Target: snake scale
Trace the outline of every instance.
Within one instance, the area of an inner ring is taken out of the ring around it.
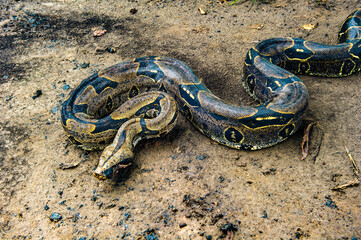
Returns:
[[[275,38],[261,41],[249,50],[246,56],[242,81],[247,92],[261,103],[257,107],[237,106],[226,102],[213,94],[185,63],[169,57],[143,57],[117,64],[86,78],[73,90],[63,104],[61,115],[62,126],[72,140],[88,150],[105,148],[95,171],[95,176],[100,179],[111,178],[118,168],[129,166],[133,157],[133,149],[139,140],[161,136],[169,132],[176,123],[179,109],[203,134],[220,143],[233,148],[255,150],[271,146],[284,140],[297,131],[308,104],[308,93],[304,84],[295,74],[301,74],[329,77],[343,77],[359,71],[361,67],[361,10],[359,9],[348,16],[344,22],[338,35],[339,45],[327,45],[296,38]]]

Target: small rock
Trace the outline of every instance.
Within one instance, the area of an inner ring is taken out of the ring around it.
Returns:
[[[7,95],[5,99],[6,101],[10,101],[13,97],[13,95]]]
[[[221,184],[225,179],[225,178],[221,176],[220,175],[218,179]]]
[[[37,90],[32,97],[34,100],[42,95],[42,90]]]
[[[110,53],[115,53],[116,51],[116,49],[111,47],[107,47],[106,50]]]
[[[62,219],[62,215],[56,212],[52,213],[50,217],[49,217],[52,222],[57,222],[61,220]]]
[[[221,230],[222,232],[227,233],[229,231],[235,232],[233,231],[238,231],[238,228],[234,225],[232,223],[228,223],[226,224],[225,224],[221,226]]]
[[[205,154],[195,157],[199,160],[203,160],[209,157],[207,154]]]
[[[65,85],[64,85],[62,89],[65,90],[67,90],[71,87],[67,84]]]
[[[130,213],[125,213],[123,217],[124,220],[128,220],[130,216]]]
[[[149,229],[145,230],[142,234],[144,238],[145,237],[146,240],[158,240],[158,238],[155,233],[155,230],[153,229]]]
[[[134,8],[133,7],[130,11],[131,14],[133,15],[138,12],[138,10]]]
[[[52,109],[50,111],[54,114],[58,111],[59,107],[57,106]]]
[[[116,207],[116,204],[110,204],[106,206],[105,209],[110,209]]]
[[[180,223],[179,226],[181,228],[183,228],[187,226],[187,224],[185,223]]]
[[[338,206],[337,205],[333,200],[329,199],[324,205],[332,209],[338,209]]]
[[[82,68],[86,68],[90,66],[90,64],[85,62],[81,64],[80,67]]]
[[[173,213],[174,211],[174,213],[178,211],[179,210],[172,205],[170,208]]]

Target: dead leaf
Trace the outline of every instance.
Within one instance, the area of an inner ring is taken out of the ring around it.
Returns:
[[[201,14],[201,15],[205,15],[208,13],[206,11],[201,8],[198,8],[198,9]]]
[[[315,24],[306,24],[301,27],[304,28],[306,30],[311,30],[315,28],[318,24],[317,23]]]
[[[263,29],[264,25],[265,24],[259,23],[261,24],[256,24],[250,27],[253,29],[255,29],[259,30]]]
[[[209,28],[208,28],[204,26],[200,26],[202,27],[197,27],[192,29],[193,32],[198,33],[203,33],[201,34],[208,33],[209,32]]]
[[[107,30],[103,29],[105,30],[96,30],[93,32],[93,36],[95,37],[99,37],[105,34],[106,34]]]

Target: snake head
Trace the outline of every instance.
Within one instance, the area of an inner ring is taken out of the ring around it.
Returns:
[[[114,147],[116,145],[111,144],[105,148],[100,158],[98,165],[95,169],[94,172],[94,176],[100,180],[104,180],[113,178],[116,173],[121,169],[128,167],[130,165],[133,158],[133,153],[130,148],[123,147],[119,149],[118,149]]]
[[[114,177],[118,172],[118,171],[127,167],[131,165],[131,163],[127,163],[129,164],[118,164],[107,169],[103,171],[101,170],[97,167],[94,172],[94,175],[97,179],[102,180],[110,179]],[[130,158],[129,160],[131,160]]]

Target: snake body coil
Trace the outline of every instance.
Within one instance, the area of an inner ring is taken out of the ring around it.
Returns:
[[[330,77],[343,77],[360,70],[361,42],[361,11],[357,10],[346,19],[341,28],[338,45],[326,45],[295,38],[278,38],[262,41],[248,51],[245,61],[243,84],[248,93],[262,104],[255,107],[232,105],[215,96],[197,77],[187,65],[176,59],[165,57],[147,57],[139,58],[112,66],[83,80],[72,92],[62,105],[62,125],[68,135],[86,149],[105,148],[94,174],[100,179],[111,178],[116,166],[127,166],[132,158],[134,145],[141,139],[160,136],[170,131],[176,123],[177,115],[177,106],[194,125],[205,135],[220,143],[233,148],[254,150],[271,146],[285,140],[298,129],[308,104],[308,92],[302,81],[293,74],[303,74]],[[109,144],[114,139],[113,143]]]

